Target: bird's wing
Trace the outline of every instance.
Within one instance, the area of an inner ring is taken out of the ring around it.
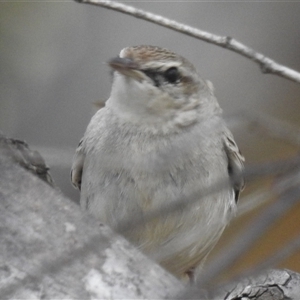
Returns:
[[[239,195],[240,193],[243,189],[245,185],[245,181],[243,175],[244,165],[243,161],[244,163],[245,160],[238,147],[234,140],[233,136],[229,130],[224,131],[224,137],[223,141],[224,149],[226,153],[228,161],[228,172],[234,189],[235,195],[235,200],[238,201]]]
[[[74,187],[80,190],[81,190],[81,183],[83,167],[84,163],[85,155],[83,148],[83,138],[79,143],[79,144],[76,150],[73,160],[73,162],[71,170],[71,181]]]

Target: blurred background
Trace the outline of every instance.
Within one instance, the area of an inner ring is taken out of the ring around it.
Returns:
[[[300,127],[300,85],[273,75],[263,75],[257,65],[241,56],[227,50],[135,18],[112,11],[71,1],[41,1],[0,2],[0,130],[9,136],[27,141],[32,148],[40,151],[50,168],[55,181],[63,193],[77,202],[80,194],[71,187],[69,174],[73,153],[97,107],[94,103],[103,102],[109,97],[111,82],[109,69],[105,62],[119,53],[122,48],[132,45],[149,44],[168,48],[184,56],[194,63],[202,77],[211,80],[215,87],[216,95],[248,165],[292,157],[298,150],[298,145],[284,139],[272,137],[268,131],[242,122],[230,122],[242,112],[262,113],[292,125],[295,130]],[[199,2],[126,1],[126,3],[219,35],[230,36],[284,65],[300,71],[300,2],[274,1],[240,2],[214,1]],[[231,267],[229,273],[233,274],[266,259],[278,247],[294,238],[300,232],[300,205],[296,205],[278,220],[249,248],[247,253]],[[231,224],[215,251],[217,255],[245,227],[266,207],[276,200],[276,195],[270,194],[258,203],[257,208],[241,215]],[[251,200],[252,193],[269,191],[273,177],[247,184],[243,197]],[[278,266],[300,271],[300,254],[295,252],[292,257],[281,262]]]

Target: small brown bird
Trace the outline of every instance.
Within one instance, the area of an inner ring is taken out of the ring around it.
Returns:
[[[211,83],[200,78],[193,65],[184,58],[169,50],[151,46],[137,46],[123,49],[119,56],[109,61],[110,67],[115,71],[111,94],[104,107],[94,115],[75,154],[72,170],[72,182],[81,192],[81,206],[89,211],[101,221],[114,228],[122,221],[133,219],[136,215],[143,216],[149,212],[174,201],[181,197],[183,201],[191,195],[206,189],[221,181],[228,181],[227,187],[209,195],[183,210],[177,211],[126,232],[126,238],[176,276],[182,277],[186,274],[193,278],[207,255],[216,243],[235,211],[239,193],[243,186],[242,172],[244,159],[225,124],[221,115],[221,110],[213,93],[213,88]]]

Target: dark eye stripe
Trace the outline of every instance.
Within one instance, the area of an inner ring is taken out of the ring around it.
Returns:
[[[143,71],[147,76],[153,80],[155,86],[158,87],[161,85],[160,80],[159,80],[162,75],[162,73],[158,71],[151,70],[147,69],[149,70],[143,70]]]
[[[141,70],[150,78],[151,78],[154,83],[155,86],[157,87],[161,86],[163,82],[167,82],[172,84],[176,83],[180,80],[182,79],[181,75],[176,67],[170,67],[170,68],[163,72],[162,72],[158,70],[150,70],[152,69]]]

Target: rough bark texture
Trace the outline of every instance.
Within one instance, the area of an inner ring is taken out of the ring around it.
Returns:
[[[43,158],[38,151],[32,150],[28,147],[27,143],[21,140],[14,139],[7,137],[0,131],[0,151],[5,158],[10,160],[15,163],[19,165],[44,181],[47,182],[50,186],[54,186],[53,180],[49,172],[49,169],[45,162]]]
[[[48,169],[42,163],[36,171],[35,160],[31,160],[33,152],[20,141],[7,140],[1,135],[0,140],[0,279],[0,299],[155,299],[178,298],[182,299],[237,300],[280,300],[285,299],[300,300],[300,274],[285,270],[272,270],[254,278],[247,278],[224,288],[216,294],[210,296],[193,288],[183,292],[183,286],[180,282],[144,256],[124,239],[96,221],[90,216],[82,212],[79,207],[56,190],[33,174],[41,175],[39,170],[46,168],[41,178],[52,185],[52,180],[48,181]],[[18,151],[12,155],[9,151]]]
[[[60,193],[38,178],[22,168],[13,160],[6,155],[5,151],[0,152],[0,295],[0,299],[131,299],[150,298],[155,299],[169,298],[183,288],[181,283],[140,253],[123,238],[112,233],[108,228],[101,226],[90,216],[82,212],[79,207]]]
[[[251,277],[244,278],[238,281],[217,289],[211,288],[206,291],[197,287],[186,289],[186,291],[180,294],[179,299],[192,299],[215,300],[284,300],[282,299],[291,300],[300,300],[300,274],[289,270],[277,270],[273,269],[264,272],[262,274]]]
[[[242,282],[235,283],[227,287],[213,299],[240,300],[254,300],[281,300],[283,299],[296,300],[300,299],[300,274],[293,272],[289,270],[270,270],[258,276],[248,278],[241,281]]]

